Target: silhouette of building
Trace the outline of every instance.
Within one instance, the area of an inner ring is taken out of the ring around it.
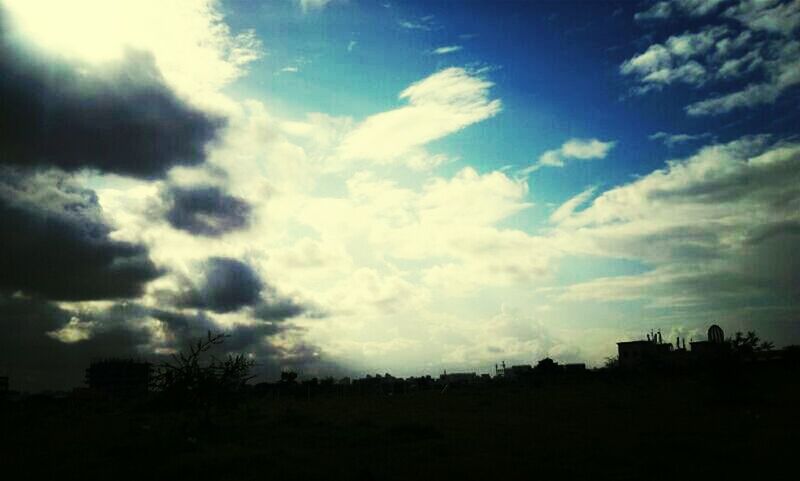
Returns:
[[[0,396],[7,394],[9,390],[9,377],[7,376],[0,376]]]
[[[439,381],[446,384],[474,384],[478,382],[479,378],[475,372],[453,373],[449,373],[445,372],[439,376]]]
[[[669,356],[673,349],[672,345],[668,343],[664,343],[660,332],[647,334],[647,340],[626,341],[617,343],[619,366],[625,369],[638,369],[662,366],[670,362]]]
[[[711,361],[718,360],[726,356],[730,353],[730,344],[724,341],[724,332],[718,325],[713,325],[708,329],[707,340],[703,341],[694,341],[690,342],[692,356],[695,360],[702,361]]]
[[[152,367],[150,363],[132,360],[118,359],[108,359],[92,362],[86,370],[86,382],[91,389],[105,392],[116,395],[139,395],[148,393],[151,377]]]

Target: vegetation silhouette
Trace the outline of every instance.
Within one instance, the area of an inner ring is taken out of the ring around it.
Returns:
[[[98,398],[40,396],[17,402],[0,400],[0,461],[8,473],[23,471],[28,479],[129,479],[187,477],[246,480],[265,479],[523,479],[540,478],[643,479],[760,479],[793,468],[794,436],[800,424],[798,375],[800,348],[777,350],[754,333],[736,335],[725,341],[731,352],[756,353],[753,357],[729,355],[725,365],[692,365],[685,369],[630,371],[613,359],[603,368],[587,369],[546,358],[531,365],[502,366],[494,376],[457,373],[401,379],[386,373],[357,379],[307,378],[285,369],[275,381],[251,384],[254,361],[241,354],[214,355],[225,348],[226,334],[212,332],[154,367],[150,392],[144,396]],[[681,462],[664,463],[666,454]]]
[[[255,377],[251,372],[256,362],[242,354],[228,354],[226,358],[220,359],[210,353],[211,349],[222,344],[230,335],[208,331],[207,336],[188,346],[188,350],[171,355],[171,360],[162,362],[156,367],[151,387],[159,394],[160,400],[176,407],[195,407],[212,404],[227,404],[236,399],[236,395],[242,392],[249,381]]]

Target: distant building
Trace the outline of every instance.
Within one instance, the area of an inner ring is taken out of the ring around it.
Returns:
[[[618,349],[618,356],[619,366],[624,369],[638,369],[658,366],[662,366],[669,363],[669,356],[673,349],[671,344],[667,343],[663,343],[660,332],[648,335],[647,340],[626,341],[617,343]]]
[[[2,395],[6,394],[9,390],[9,377],[5,376],[0,376],[0,395]]]
[[[449,373],[449,374],[445,371],[439,378],[440,382],[451,384],[472,384],[477,383],[479,379],[476,373],[472,372],[458,373]]]
[[[152,367],[150,363],[132,360],[116,359],[94,361],[86,370],[86,382],[91,389],[117,395],[138,395],[147,393],[150,385]]]

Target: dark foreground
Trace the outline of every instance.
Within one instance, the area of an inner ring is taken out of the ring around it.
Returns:
[[[325,396],[249,395],[234,408],[203,410],[168,410],[149,401],[127,402],[30,399],[20,403],[3,403],[0,414],[0,465],[8,479],[173,479],[428,479],[766,479],[780,474],[780,479],[795,479],[800,463],[798,456],[800,417],[800,387],[794,370],[762,370],[736,373],[626,378],[594,375],[585,381],[535,386],[501,386],[388,395],[329,394]]]

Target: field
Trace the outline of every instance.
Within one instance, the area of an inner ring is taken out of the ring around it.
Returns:
[[[1,459],[5,472],[19,472],[23,479],[280,479],[582,479],[760,479],[794,468],[800,421],[800,390],[794,370],[719,375],[614,377],[592,376],[585,381],[534,386],[499,386],[426,391],[395,395],[332,393],[325,395],[248,395],[236,407],[193,410],[167,410],[150,401],[126,402],[35,399],[2,405]]]

